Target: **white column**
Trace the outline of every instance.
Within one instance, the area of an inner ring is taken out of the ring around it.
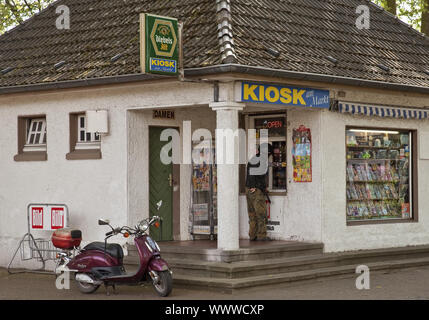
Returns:
[[[230,134],[238,132],[238,113],[244,108],[243,104],[232,102],[216,102],[209,105],[216,113],[217,121],[216,138],[217,170],[217,193],[218,227],[218,249],[229,250],[234,250],[239,249],[239,174],[238,145],[233,143],[228,143],[227,140],[232,138],[232,134],[226,139],[220,139],[219,129],[229,129]],[[235,155],[234,162],[227,158],[231,158],[231,155]],[[223,161],[219,157],[223,155]]]

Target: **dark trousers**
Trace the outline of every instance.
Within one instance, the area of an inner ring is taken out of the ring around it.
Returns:
[[[254,192],[250,192],[250,189],[246,189],[246,194],[248,210],[249,220],[249,236],[250,240],[254,240],[258,238],[262,239],[267,237],[267,230],[266,226],[267,222],[266,209],[266,200],[265,196],[262,191],[258,189]]]

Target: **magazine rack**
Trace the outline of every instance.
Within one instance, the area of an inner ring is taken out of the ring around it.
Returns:
[[[214,141],[205,141],[193,145],[192,156],[191,200],[190,227],[190,233],[194,239],[198,236],[208,236],[210,240],[214,240],[217,233],[217,183],[215,157],[215,152]]]

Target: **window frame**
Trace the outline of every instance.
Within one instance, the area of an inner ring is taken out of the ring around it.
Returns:
[[[89,133],[86,131],[86,127],[87,123],[85,114],[78,114],[77,117],[77,140],[75,148],[75,150],[85,150],[100,149],[101,147],[101,138],[99,134],[94,132],[93,133]],[[82,132],[84,136],[84,139],[82,139]],[[82,127],[82,118],[84,122]]]
[[[347,226],[358,226],[380,224],[405,223],[419,223],[418,208],[418,156],[417,152],[418,148],[418,131],[415,129],[406,128],[378,127],[356,126],[352,125],[350,126],[346,126],[344,132],[344,150],[345,168],[347,168],[347,131],[351,129],[371,130],[380,131],[397,131],[402,132],[406,131],[411,134],[410,143],[409,177],[410,207],[410,218],[373,219],[361,220],[347,220],[347,206],[348,204],[346,191],[347,189],[347,173],[345,173],[346,178],[345,181],[345,190],[344,194],[345,198],[345,218]]]
[[[46,151],[47,147],[47,123],[46,118],[40,118],[28,118],[26,122],[26,142],[23,149],[24,152]],[[38,134],[40,135],[38,141],[36,139]],[[33,141],[32,136],[35,136]],[[41,122],[41,127],[39,126]],[[34,129],[33,131],[33,127],[35,127]],[[32,141],[29,140],[32,139]]]
[[[288,153],[288,136],[287,132],[288,128],[287,123],[287,111],[273,111],[269,112],[265,111],[266,112],[256,112],[242,113],[240,119],[241,124],[240,127],[246,130],[246,135],[248,138],[248,129],[254,129],[255,125],[255,119],[259,119],[280,117],[284,119],[285,127],[284,139],[276,137],[274,138],[269,138],[269,142],[273,142],[284,141],[286,150],[285,159],[286,164],[285,173],[285,189],[275,190],[269,189],[268,191],[269,195],[278,196],[283,196],[287,195],[288,189],[288,185],[287,181],[288,175],[288,167],[287,163]],[[240,193],[244,194],[246,189],[245,185],[246,181],[246,169],[247,165],[241,165],[240,174]],[[270,165],[269,170],[269,186],[273,185],[272,184],[272,168]],[[247,158],[248,147],[246,144],[246,160]]]
[[[45,114],[39,114],[35,115],[19,115],[17,118],[17,145],[18,153],[14,157],[14,161],[20,162],[25,161],[47,161],[47,118]],[[33,120],[39,120],[41,119],[45,120],[40,131],[44,133],[44,137],[40,136],[39,140],[46,138],[46,142],[41,144],[28,144],[29,140],[30,126]]]
[[[79,120],[83,117],[81,116],[86,116],[84,111],[79,112],[73,112],[69,114],[69,138],[70,152],[66,154],[66,160],[93,160],[102,159],[101,146],[101,135],[99,138],[100,141],[89,141],[85,142],[79,141],[80,130],[82,129]],[[93,138],[96,134],[91,134]],[[85,123],[86,126],[86,120]]]

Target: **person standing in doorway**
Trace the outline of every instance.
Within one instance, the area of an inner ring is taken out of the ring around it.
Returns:
[[[270,201],[268,197],[267,185],[268,175],[268,159],[272,152],[272,146],[269,144],[263,144],[258,147],[257,154],[247,163],[246,188],[246,193],[248,209],[249,223],[249,237],[251,241],[266,241],[270,240],[267,236],[267,207],[266,200]]]

